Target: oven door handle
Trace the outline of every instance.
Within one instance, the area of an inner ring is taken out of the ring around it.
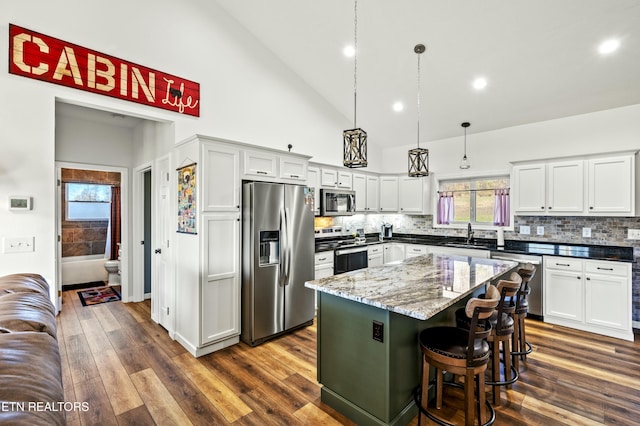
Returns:
[[[530,260],[518,258],[513,258],[505,256],[491,256],[491,259],[502,260],[512,261],[525,264],[530,263],[534,265],[540,265],[541,261],[539,260]]]
[[[355,248],[339,250],[336,250],[335,253],[336,256],[340,256],[350,254],[362,252],[366,252],[368,248],[364,247],[358,247],[360,248]]]

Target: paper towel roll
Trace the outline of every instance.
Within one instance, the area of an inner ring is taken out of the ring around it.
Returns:
[[[497,246],[499,247],[503,247],[504,245],[504,229],[501,227],[497,229]]]

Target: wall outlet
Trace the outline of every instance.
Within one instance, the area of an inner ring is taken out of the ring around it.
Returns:
[[[628,234],[627,238],[630,239],[640,239],[640,229],[628,229]]]
[[[527,235],[531,234],[530,233],[530,226],[520,226],[520,234]]]
[[[540,235],[544,235],[544,226],[537,226],[537,235],[542,236]]]
[[[373,320],[372,333],[372,339],[380,342],[383,342],[384,338],[384,324],[381,322]]]
[[[582,236],[586,238],[590,238],[591,236],[591,228],[585,227],[583,227],[582,230]]]

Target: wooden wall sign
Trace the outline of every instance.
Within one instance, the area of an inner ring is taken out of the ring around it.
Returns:
[[[200,88],[198,83],[146,67],[51,37],[11,24],[9,28],[9,73],[74,88],[193,116],[199,117],[200,101]]]

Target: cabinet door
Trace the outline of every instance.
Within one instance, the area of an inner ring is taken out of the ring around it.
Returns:
[[[202,192],[203,196],[202,207],[202,211],[239,211],[240,206],[239,157],[239,151],[225,147],[213,145],[204,144],[202,149],[203,151],[203,173]]]
[[[512,170],[512,181],[514,197],[514,211],[523,212],[544,214],[546,210],[546,169],[545,164],[534,164],[530,165],[524,165],[514,166]]]
[[[397,261],[404,260],[405,258],[405,248],[404,244],[391,243],[384,245],[384,251],[383,258],[384,264]]]
[[[624,157],[619,157],[595,159],[588,160],[588,213],[596,214],[599,213],[612,213],[634,215],[632,199],[633,195],[632,188],[633,174],[631,156]]]
[[[382,266],[383,264],[383,255],[378,255],[368,256],[368,267],[373,267]]]
[[[203,215],[203,242],[205,249],[204,256],[200,305],[201,312],[200,343],[205,344],[240,334],[240,272],[239,268],[240,248],[240,214],[218,214],[216,215]]]
[[[549,269],[545,270],[544,291],[544,316],[555,317],[578,322],[582,322],[584,318],[584,314],[583,281],[581,272],[569,271],[560,271]]]
[[[306,181],[307,177],[307,167],[308,163],[307,160],[302,159],[294,157],[280,156],[279,159],[279,174],[281,178],[290,180],[301,181]]]
[[[380,176],[380,212],[398,212],[398,176]]]
[[[338,172],[338,181],[337,186],[342,189],[352,189],[352,173],[348,172]]]
[[[277,155],[254,151],[244,151],[244,175],[264,177],[277,177]]]
[[[361,212],[367,212],[367,194],[368,196],[367,187],[367,175],[357,174],[353,173],[353,190],[355,191],[356,203],[356,211]]]
[[[320,169],[316,167],[310,166],[307,169],[307,186],[314,189],[314,215],[320,215]]]
[[[423,178],[419,178],[404,176],[399,179],[398,185],[399,203],[399,208],[401,213],[416,213],[423,214]]]
[[[336,170],[323,168],[321,171],[321,186],[326,187],[332,187],[334,188],[338,186],[338,174]]]
[[[379,178],[376,176],[366,176],[366,212],[377,212],[379,209]]]
[[[551,163],[547,164],[548,176],[547,182],[548,186],[547,196],[548,202],[547,213],[562,213],[567,212],[582,213],[584,210],[584,177],[583,160],[574,161]]]
[[[318,280],[317,279],[329,277],[334,275],[333,270],[333,264],[322,264],[324,265],[319,265],[315,267],[315,270],[314,279]]]
[[[627,330],[631,327],[630,323],[631,305],[629,299],[629,279],[625,277],[594,274],[587,274],[585,278],[585,300],[586,304],[585,321],[590,324],[609,327],[623,330]]]

